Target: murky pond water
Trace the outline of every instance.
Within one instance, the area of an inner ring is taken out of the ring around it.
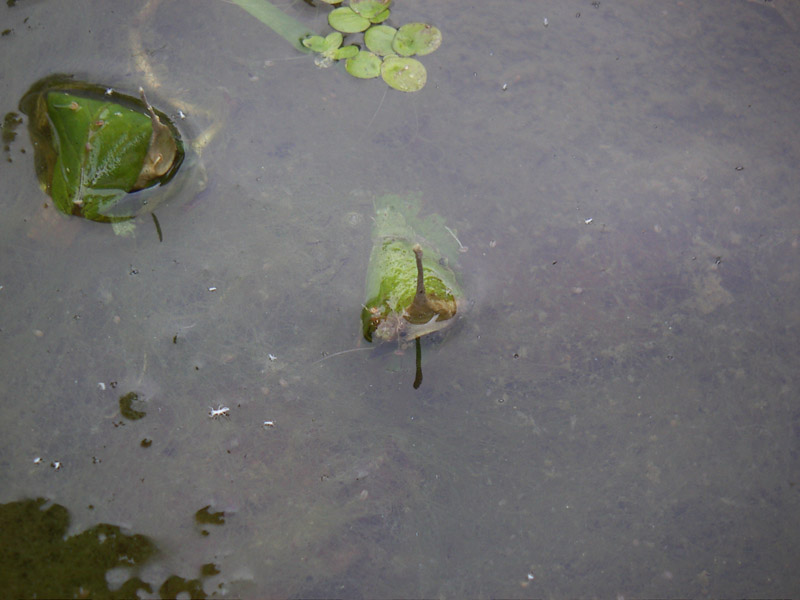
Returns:
[[[105,523],[101,535],[143,535],[156,550],[132,565],[91,565],[112,590],[138,576],[153,597],[170,589],[219,597],[383,597],[790,596],[799,592],[800,464],[800,224],[797,118],[800,89],[800,3],[792,0],[709,2],[554,1],[502,3],[396,1],[396,21],[435,23],[445,35],[441,49],[425,58],[429,84],[416,95],[387,90],[381,81],[357,81],[336,67],[324,71],[238,7],[218,0],[174,0],[141,17],[142,2],[87,2],[13,2],[0,8],[0,107],[8,114],[35,80],[60,71],[132,92],[144,84],[154,105],[189,106],[181,125],[193,136],[218,127],[202,154],[208,184],[157,209],[162,242],[149,217],[138,219],[134,236],[116,237],[108,225],[60,215],[38,188],[25,126],[4,151],[0,174],[4,216],[0,224],[0,493],[3,548],[19,547],[40,563],[60,541],[9,525],[65,508],[57,530],[74,537]],[[455,327],[422,342],[424,381],[414,390],[414,349],[373,348],[361,340],[360,323],[374,197],[420,193],[424,211],[443,215],[466,247],[459,264],[469,306]],[[70,588],[12,587],[27,574],[5,550],[0,586],[27,595],[44,589],[102,592],[87,579]],[[298,3],[283,8],[315,30],[325,31],[325,10]],[[134,390],[143,419],[121,415],[119,398]],[[208,419],[209,407],[229,406],[230,418]],[[141,51],[154,71],[141,71]]]

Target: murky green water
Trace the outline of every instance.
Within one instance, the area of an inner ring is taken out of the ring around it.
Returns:
[[[797,2],[523,2],[498,4],[396,0],[396,21],[427,20],[443,30],[444,46],[426,58],[429,82],[420,94],[387,93],[381,81],[356,81],[337,69],[322,70],[241,10],[222,1],[174,0],[137,23],[143,3],[21,2],[0,8],[0,106],[6,115],[35,80],[58,71],[133,91],[146,80],[129,39],[137,31],[160,87],[147,92],[154,103],[191,102],[183,127],[193,135],[223,123],[203,154],[209,186],[196,197],[179,198],[157,210],[163,243],[147,217],[131,238],[115,237],[108,226],[57,215],[38,189],[24,126],[0,163],[4,216],[0,224],[0,495],[4,554],[0,588],[26,573],[7,551],[17,544],[42,564],[57,539],[12,528],[15,515],[45,513],[28,499],[42,498],[69,511],[68,536],[106,524],[151,541],[158,553],[104,575],[111,589],[136,576],[155,594],[174,575],[217,597],[386,597],[789,596],[798,594],[799,460],[800,225],[797,118],[800,91],[800,10]],[[471,306],[454,329],[422,343],[424,382],[414,391],[414,351],[365,350],[359,323],[374,196],[421,192],[426,210],[443,215],[467,248],[460,265]],[[146,417],[133,421],[120,415],[119,397],[136,390]],[[285,10],[322,31],[325,13],[300,2]],[[224,525],[198,523],[196,513],[224,511]],[[206,413],[221,404],[230,407],[230,419],[210,420]],[[21,594],[45,590],[41,577]],[[104,596],[90,579],[76,584]]]

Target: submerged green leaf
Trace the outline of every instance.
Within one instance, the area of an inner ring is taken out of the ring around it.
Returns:
[[[119,398],[120,413],[123,417],[132,421],[139,420],[146,416],[146,411],[142,410],[138,410],[134,407],[141,407],[143,403],[142,399],[139,398],[139,394],[135,392],[129,392]]]
[[[94,220],[106,222],[129,218],[139,213],[147,203],[148,194],[136,197],[142,201],[130,201],[131,194],[166,183],[175,175],[184,158],[183,144],[177,132],[163,113],[158,113],[145,101],[56,75],[36,83],[20,102],[20,107],[29,117],[29,128],[35,148],[35,159],[41,183],[60,211]]]
[[[375,200],[376,214],[373,230],[373,247],[368,268],[366,284],[366,299],[362,313],[362,330],[366,341],[373,341],[373,335],[384,341],[397,339],[411,340],[444,328],[452,323],[462,300],[462,293],[454,271],[456,251],[444,222],[438,214],[422,218],[418,216],[420,202],[417,196],[402,197],[389,195]],[[420,267],[423,275],[420,281]]]

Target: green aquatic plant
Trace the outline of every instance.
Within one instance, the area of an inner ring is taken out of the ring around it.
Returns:
[[[361,50],[353,57],[346,61],[345,67],[348,73],[355,77],[366,79],[377,77],[380,73],[382,61],[378,56],[369,51]]]
[[[317,64],[324,66],[330,65],[333,61],[352,58],[359,53],[359,48],[354,45],[350,45],[342,47],[343,37],[341,32],[336,31],[330,33],[326,37],[318,36],[310,36],[301,41],[303,45],[318,54]]]
[[[184,159],[185,153],[181,135],[165,114],[151,107],[140,87],[140,98],[125,95],[111,88],[74,80],[66,75],[53,75],[37,82],[20,100],[20,110],[28,116],[28,127],[35,151],[34,161],[41,186],[61,212],[101,222],[120,222],[152,210],[166,195],[159,188],[174,178]]]
[[[436,28],[430,25],[422,23],[410,23],[400,27],[392,41],[392,47],[397,54],[403,56],[407,57],[415,55],[423,56],[432,52],[440,46],[442,39],[441,32]]]
[[[158,589],[154,590],[155,583],[141,580],[139,571],[152,563],[162,552],[151,538],[108,523],[99,523],[77,533],[67,507],[44,498],[29,498],[0,505],[0,583],[3,598],[81,598],[126,599],[142,597],[176,598],[180,594],[193,598],[207,598],[202,581],[221,572],[212,564],[201,565],[198,578],[187,579],[175,574],[168,575]]]
[[[335,31],[325,36],[313,34],[301,24],[266,0],[231,0],[301,50],[311,50],[319,55],[316,61],[317,66],[326,67],[340,60],[345,60],[346,71],[357,78],[375,78],[379,76],[392,88],[405,92],[414,92],[423,88],[427,80],[427,73],[423,63],[410,57],[428,55],[441,45],[442,35],[439,29],[427,23],[409,23],[397,28],[382,24],[389,18],[391,0],[321,0],[327,4],[335,6],[328,15],[328,23]],[[344,36],[363,33],[364,50],[353,44],[342,46]]]
[[[119,399],[120,412],[123,417],[129,420],[133,421],[141,419],[146,416],[146,411],[137,409],[142,407],[144,403],[137,392],[132,391],[122,395]]]
[[[371,24],[369,19],[362,16],[349,7],[340,7],[334,9],[329,13],[328,20],[331,27],[343,33],[357,33],[365,31]]]
[[[378,55],[383,56],[387,56],[394,53],[392,45],[397,32],[396,28],[386,25],[377,25],[368,29],[364,34],[364,42],[368,49]]]
[[[153,587],[139,578],[137,570],[145,566],[159,551],[154,540],[144,535],[131,533],[116,525],[100,523],[76,533],[67,507],[43,498],[33,498],[0,504],[0,555],[2,596],[8,598],[137,598],[140,591],[149,596],[153,594]],[[124,579],[110,587],[108,576],[110,570],[118,570]]]
[[[407,92],[412,92],[421,89],[425,84],[427,80],[427,73],[422,63],[412,58],[395,56],[386,56],[381,65],[381,74],[385,82],[391,87],[400,91]]]
[[[417,374],[414,387],[418,387],[421,382],[421,353],[419,338],[452,325],[463,301],[463,293],[454,270],[460,246],[440,215],[436,214],[420,217],[421,200],[414,195],[404,197],[387,195],[375,201],[376,214],[373,229],[373,246],[367,270],[365,299],[361,315],[363,336],[366,340],[395,341],[402,343],[415,341],[417,356]]]

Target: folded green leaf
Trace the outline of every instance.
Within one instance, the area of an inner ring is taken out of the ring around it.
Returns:
[[[141,211],[147,203],[147,195],[143,193],[141,202],[129,202],[128,196],[132,193],[166,183],[175,175],[184,158],[184,149],[179,134],[163,113],[156,113],[146,100],[142,90],[140,100],[103,87],[75,81],[63,76],[54,76],[36,83],[20,102],[21,110],[29,116],[29,127],[35,148],[35,161],[42,186],[62,212],[98,221],[112,221],[129,218]]]
[[[384,196],[376,201],[376,215],[373,230],[373,247],[368,268],[366,284],[366,300],[362,313],[362,329],[365,339],[371,342],[374,336],[381,340],[411,340],[444,328],[453,323],[463,296],[456,275],[450,265],[454,265],[457,252],[441,217],[435,214],[424,218],[418,217],[419,201],[416,197]]]

